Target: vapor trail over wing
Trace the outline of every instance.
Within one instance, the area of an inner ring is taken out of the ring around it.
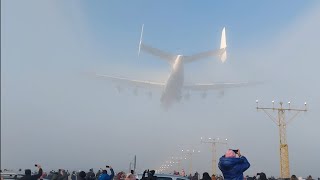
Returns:
[[[203,83],[187,84],[183,86],[183,90],[200,91],[215,90],[231,88],[242,87],[253,85],[259,84],[257,83],[242,82],[238,82],[236,83]]]
[[[110,80],[114,82],[123,84],[128,85],[135,86],[133,87],[150,88],[163,88],[165,84],[166,83],[160,82],[144,81],[140,80],[136,80],[120,77],[106,75],[96,74],[96,76],[102,78]]]

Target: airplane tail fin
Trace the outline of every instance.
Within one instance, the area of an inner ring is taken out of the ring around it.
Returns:
[[[227,49],[226,39],[225,26],[222,31],[221,37],[220,50],[224,50],[223,51],[220,56],[220,59],[223,64],[226,60],[227,58],[227,54],[226,47]]]
[[[142,24],[141,34],[139,43],[138,56],[140,56],[141,47],[143,35],[144,24]]]

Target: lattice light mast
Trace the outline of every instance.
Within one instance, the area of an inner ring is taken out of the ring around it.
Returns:
[[[215,175],[217,175],[217,162],[216,145],[219,144],[223,144],[228,145],[227,142],[227,139],[225,139],[226,142],[220,141],[220,139],[218,138],[209,138],[205,140],[204,140],[202,136],[201,139],[201,143],[208,143],[212,145],[212,173]]]
[[[193,159],[192,158],[193,154],[198,153],[200,153],[200,150],[190,149],[192,150],[186,149],[188,150],[181,150],[181,152],[186,154],[186,155],[190,157],[189,160],[190,164],[189,165],[189,171],[191,172],[189,172],[191,175],[193,170],[192,167],[193,164],[192,163]]]
[[[284,179],[286,178],[290,178],[289,158],[289,154],[287,141],[286,134],[286,126],[301,112],[306,112],[307,110],[307,103],[305,103],[305,108],[303,109],[290,108],[290,100],[288,103],[288,108],[284,108],[283,105],[283,101],[278,104],[281,105],[277,108],[274,107],[274,101],[272,101],[273,107],[259,107],[258,100],[256,100],[257,107],[255,108],[258,110],[263,110],[275,124],[279,127],[280,147],[280,178]],[[287,121],[285,119],[285,113],[287,111],[291,111],[296,113]],[[268,110],[277,111],[278,117],[279,118],[276,118],[269,113]]]

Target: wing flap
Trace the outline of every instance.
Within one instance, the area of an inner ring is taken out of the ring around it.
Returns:
[[[216,90],[229,88],[244,87],[250,85],[251,85],[251,83],[245,82],[241,82],[237,83],[217,83],[199,84],[194,84],[184,85],[184,87],[182,87],[186,90],[197,91],[199,91]]]

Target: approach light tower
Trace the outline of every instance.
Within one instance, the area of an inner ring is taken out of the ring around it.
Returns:
[[[301,112],[306,112],[307,110],[307,104],[305,101],[305,108],[303,109],[299,109],[291,108],[290,105],[290,100],[288,103],[288,108],[284,108],[283,106],[283,102],[280,102],[280,107],[276,108],[274,106],[274,101],[272,101],[273,105],[272,108],[268,107],[259,107],[258,102],[258,100],[256,100],[257,107],[255,108],[258,110],[263,110],[275,124],[279,127],[280,145],[280,178],[284,179],[286,178],[290,178],[289,157],[288,147],[286,135],[286,126]],[[287,121],[285,119],[285,113],[287,111],[291,111],[296,113]],[[267,110],[278,111],[278,119],[277,119],[271,115]]]
[[[208,143],[212,145],[212,173],[215,175],[217,175],[217,170],[216,165],[217,167],[217,162],[216,145],[219,144],[224,144],[228,146],[227,141],[227,139],[224,140],[227,142],[223,142],[218,138],[209,138],[206,140],[203,139],[203,137],[201,137],[201,143]]]

